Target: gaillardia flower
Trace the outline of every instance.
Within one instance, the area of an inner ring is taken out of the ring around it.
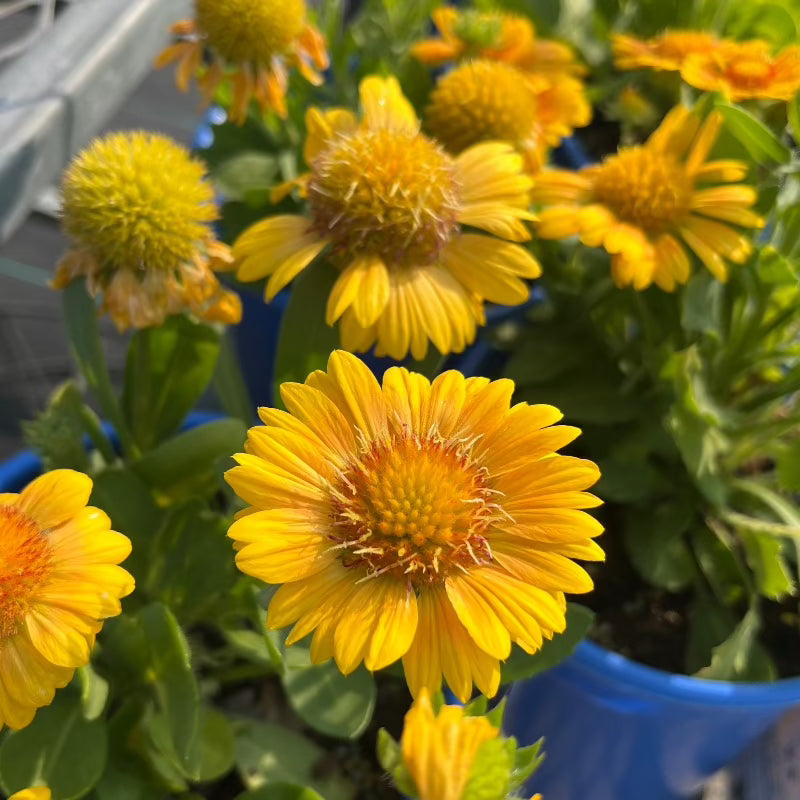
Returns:
[[[562,415],[552,406],[519,403],[510,408],[512,381],[468,378],[449,370],[432,381],[397,366],[385,372],[382,388],[367,367],[354,355],[338,350],[331,355],[327,372],[314,371],[303,384],[285,383],[280,390],[287,412],[261,408],[263,426],[251,428],[244,450],[225,478],[249,507],[230,529],[241,571],[280,587],[270,602],[266,624],[275,630],[293,624],[287,644],[313,633],[310,656],[315,664],[333,657],[342,673],[349,674],[363,661],[368,670],[378,670],[402,658],[410,691],[437,690],[443,677],[457,696],[466,701],[474,683],[488,696],[497,692],[501,660],[508,658],[513,641],[530,654],[565,626],[565,592],[587,592],[592,580],[572,559],[601,560],[604,553],[593,541],[602,526],[582,510],[600,502],[586,491],[600,476],[594,463],[555,453],[579,434],[577,428],[554,425]]]
[[[34,787],[17,792],[10,796],[9,800],[51,800],[51,792],[49,788],[43,787]]]
[[[461,10],[448,6],[443,6],[435,10],[432,15],[433,21],[442,38],[422,40],[411,47],[411,54],[419,60],[432,66],[440,66],[449,62],[478,58],[505,62],[533,72],[548,74],[553,73],[580,75],[586,70],[575,61],[573,51],[567,46],[556,41],[536,38],[534,26],[528,18],[510,13],[476,11],[471,9]]]
[[[673,109],[645,144],[622,149],[599,164],[578,171],[544,170],[537,179],[534,198],[549,207],[541,213],[538,234],[544,239],[559,239],[578,234],[587,246],[603,246],[612,256],[612,275],[618,286],[631,285],[639,291],[654,282],[668,292],[689,279],[690,260],[681,240],[692,250],[719,281],[727,278],[727,261],[742,263],[752,250],[751,241],[728,224],[758,228],[764,221],[750,209],[757,197],[754,188],[738,183],[747,175],[747,163],[730,160],[706,160],[722,125],[722,117],[714,111],[701,125],[697,115],[680,106]]]
[[[754,98],[791,101],[800,89],[800,47],[794,45],[785,48],[773,57],[769,44],[761,39],[744,42],[727,42],[710,52],[698,53],[685,60],[681,70],[681,76],[685,82],[699,89],[722,92],[729,100],[736,101]]]
[[[236,124],[244,122],[250,100],[255,99],[263,111],[272,110],[284,117],[288,114],[285,100],[289,68],[296,67],[310,83],[319,84],[323,80],[316,70],[325,69],[329,64],[324,38],[308,21],[305,0],[195,0],[195,19],[182,21],[173,26],[172,33],[185,39],[170,46],[155,60],[158,68],[177,60],[176,83],[185,92],[192,77],[199,72],[198,84],[207,103],[211,101],[220,83],[230,81],[232,86],[230,117]],[[210,53],[210,64],[205,66],[203,58],[205,51]]]
[[[512,143],[524,157],[527,171],[536,172],[544,164],[549,147],[557,145],[577,127],[585,126],[591,121],[591,106],[586,97],[582,82],[570,76],[543,76],[526,72],[510,64],[486,59],[466,62],[441,76],[432,91],[425,115],[425,126],[450,152],[459,153],[468,147],[484,141],[503,140]]]
[[[85,276],[91,294],[103,293],[103,310],[108,312],[120,330],[160,325],[168,315],[189,312],[204,320],[235,323],[242,317],[239,297],[221,286],[213,270],[230,269],[230,250],[215,239],[210,223],[217,217],[212,187],[204,178],[206,168],[183,147],[164,136],[142,132],[122,132],[96,140],[73,160],[63,178],[63,228],[74,243],[57,268],[53,286],[63,288],[75,278]]]
[[[721,43],[714,35],[706,32],[691,30],[668,30],[655,37],[645,40],[623,34],[612,34],[612,49],[615,67],[621,70],[630,70],[646,68],[663,71],[679,71],[689,56],[714,52]]]
[[[85,474],[60,468],[40,476],[18,494],[0,493],[0,727],[23,728],[30,723],[37,709],[52,702],[55,690],[70,682],[75,669],[89,663],[90,651],[104,619],[120,614],[120,599],[133,591],[134,579],[118,565],[129,555],[132,546],[126,537],[111,530],[109,518],[102,510],[86,506],[93,484]]]
[[[515,305],[527,300],[530,292],[522,278],[538,277],[541,267],[528,251],[514,243],[531,238],[522,220],[534,219],[528,210],[531,181],[522,171],[522,158],[506,143],[489,142],[468,149],[453,158],[434,141],[419,132],[419,122],[395,78],[368,77],[359,86],[364,119],[359,123],[349,110],[308,111],[308,136],[303,154],[312,171],[298,180],[308,198],[309,216],[283,215],[265,219],[248,228],[233,245],[238,278],[246,282],[270,275],[265,294],[267,302],[327,247],[329,261],[342,271],[327,302],[327,324],[332,325],[341,318],[341,341],[346,350],[365,351],[377,342],[377,352],[401,360],[410,351],[416,360],[425,357],[430,339],[441,353],[460,352],[475,338],[476,326],[484,323],[483,300]],[[462,232],[461,224],[487,230],[496,236]]]

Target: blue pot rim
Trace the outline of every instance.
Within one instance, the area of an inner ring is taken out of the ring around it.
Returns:
[[[800,677],[782,679],[770,682],[738,682],[707,679],[668,672],[632,661],[620,654],[608,650],[592,642],[585,640],[578,645],[573,656],[567,663],[581,670],[610,677],[630,687],[635,687],[650,693],[680,702],[716,706],[788,706],[800,703]]]

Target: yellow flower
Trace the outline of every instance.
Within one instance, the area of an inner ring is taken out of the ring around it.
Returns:
[[[575,61],[572,49],[556,41],[536,38],[534,26],[529,19],[515,14],[458,9],[446,6],[435,10],[432,15],[434,23],[442,37],[420,41],[411,47],[411,54],[422,62],[435,66],[464,59],[479,58],[506,62],[529,71],[548,74],[553,73],[580,75],[586,70]]]
[[[329,261],[342,270],[328,301],[327,322],[331,326],[341,317],[341,341],[346,350],[366,351],[377,341],[377,352],[400,360],[410,351],[417,360],[425,357],[430,339],[441,353],[460,352],[475,339],[476,325],[484,323],[483,300],[513,305],[524,302],[530,294],[523,279],[540,275],[539,265],[526,249],[503,239],[461,231],[461,225],[471,225],[517,243],[531,238],[522,220],[534,219],[528,210],[531,181],[522,171],[522,160],[508,144],[493,142],[469,148],[454,159],[433,140],[421,134],[415,113],[394,78],[368,77],[359,86],[364,119],[359,123],[349,110],[310,110],[307,115],[308,136],[303,153],[312,170],[299,180],[308,198],[309,216],[285,215],[268,218],[250,227],[233,245],[239,280],[249,281],[270,275],[265,294],[267,302],[327,247]]]
[[[10,796],[9,800],[51,800],[51,792],[49,788],[43,787],[36,787],[27,789],[17,792]]]
[[[272,110],[285,118],[287,111],[285,98],[288,80],[288,68],[297,67],[306,80],[316,85],[323,82],[316,69],[325,69],[329,64],[324,37],[308,22],[305,0],[195,0],[195,19],[178,22],[172,29],[173,34],[186,39],[167,48],[155,61],[158,68],[177,60],[176,82],[181,91],[186,91],[192,76],[199,72],[198,84],[208,104],[221,82],[230,80],[232,87],[231,120],[241,124],[245,120],[250,99],[255,99],[263,111]],[[205,66],[202,59],[207,49],[211,55],[210,65]]]
[[[207,321],[235,323],[242,317],[239,297],[221,287],[213,270],[230,269],[231,257],[228,247],[215,240],[210,224],[217,217],[211,184],[204,180],[205,166],[191,157],[186,149],[164,136],[142,132],[123,132],[96,140],[74,159],[63,178],[63,228],[74,244],[57,268],[53,286],[61,289],[76,277],[85,276],[91,293],[103,293],[103,310],[109,313],[119,329],[160,325],[168,315],[189,312]]]
[[[529,73],[503,62],[487,60],[475,60],[458,66],[441,77],[432,91],[425,118],[426,128],[453,153],[458,153],[470,146],[484,141],[503,140],[511,142],[524,157],[527,171],[535,172],[544,164],[548,148],[556,145],[576,127],[587,125],[591,119],[591,108],[580,81],[566,75],[546,77]]]
[[[51,704],[55,690],[70,682],[75,669],[88,663],[95,637],[102,627],[102,619],[120,614],[120,599],[134,590],[133,578],[117,565],[127,557],[132,547],[128,538],[110,529],[110,521],[105,512],[87,505],[93,482],[84,474],[59,468],[35,479],[20,494],[0,493],[0,727],[23,728],[31,722],[37,708]]]
[[[681,70],[681,76],[685,82],[697,88],[710,91],[718,91],[734,102],[752,98],[791,101],[800,89],[800,46],[789,46],[773,57],[767,42],[754,40],[745,42],[728,42],[710,52],[698,53],[686,59]]]
[[[274,630],[293,624],[288,645],[312,633],[311,658],[315,664],[333,657],[342,673],[349,674],[363,661],[368,670],[378,670],[401,658],[412,694],[439,688],[443,677],[462,701],[470,697],[473,682],[488,696],[497,692],[501,661],[509,657],[512,641],[531,654],[565,626],[565,593],[590,591],[592,579],[571,559],[602,560],[603,552],[592,540],[603,528],[583,510],[600,502],[585,490],[600,477],[594,463],[555,453],[579,434],[576,428],[554,425],[562,415],[552,406],[519,403],[510,408],[512,381],[469,378],[450,370],[432,381],[398,366],[385,372],[382,388],[365,365],[354,355],[338,350],[331,355],[327,372],[313,372],[304,384],[284,383],[280,394],[289,413],[263,408],[258,411],[264,426],[251,428],[244,450],[225,479],[249,506],[228,531],[237,549],[236,563],[243,572],[280,587],[271,600],[266,623]]]
[[[621,34],[612,34],[612,48],[615,66],[622,70],[628,70],[646,68],[665,71],[679,71],[688,57],[697,53],[712,53],[721,43],[713,34],[691,30],[668,30],[658,36],[646,40],[642,40],[632,36]]]
[[[725,223],[758,229],[764,222],[750,209],[757,197],[754,188],[738,183],[747,175],[748,164],[731,160],[706,161],[723,121],[716,111],[701,125],[697,115],[680,106],[673,109],[644,145],[625,148],[596,165],[575,172],[545,169],[538,178],[534,194],[538,201],[551,207],[541,212],[538,233],[544,239],[558,239],[578,234],[585,245],[604,247],[612,256],[612,274],[618,286],[631,285],[639,291],[654,282],[667,292],[689,279],[690,261],[681,240],[693,251],[718,280],[727,279],[727,261],[742,263],[753,249],[750,239]]]

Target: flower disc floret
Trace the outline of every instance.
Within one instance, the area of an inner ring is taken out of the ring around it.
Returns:
[[[394,130],[362,130],[350,135],[342,136],[313,161],[307,189],[314,230],[330,238],[333,249],[350,259],[364,253],[372,253],[391,265],[432,263],[455,230],[459,202],[453,160],[434,142],[420,134]]]

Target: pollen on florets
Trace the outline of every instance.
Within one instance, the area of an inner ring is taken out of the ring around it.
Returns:
[[[488,473],[471,457],[473,442],[445,439],[432,432],[427,436],[405,433],[394,435],[390,441],[373,443],[355,464],[341,474],[341,483],[333,489],[334,502],[331,516],[334,533],[330,535],[333,547],[346,567],[364,572],[364,580],[388,573],[415,586],[440,581],[454,570],[463,570],[492,561],[491,549],[487,534],[492,523],[503,516],[496,492],[489,486]]]
[[[365,130],[339,137],[314,160],[308,185],[308,196],[314,229],[332,241],[333,249],[351,257],[363,253],[378,255],[388,265],[423,265],[433,262],[456,228],[458,197],[453,160],[433,141],[422,135],[395,130]]]

